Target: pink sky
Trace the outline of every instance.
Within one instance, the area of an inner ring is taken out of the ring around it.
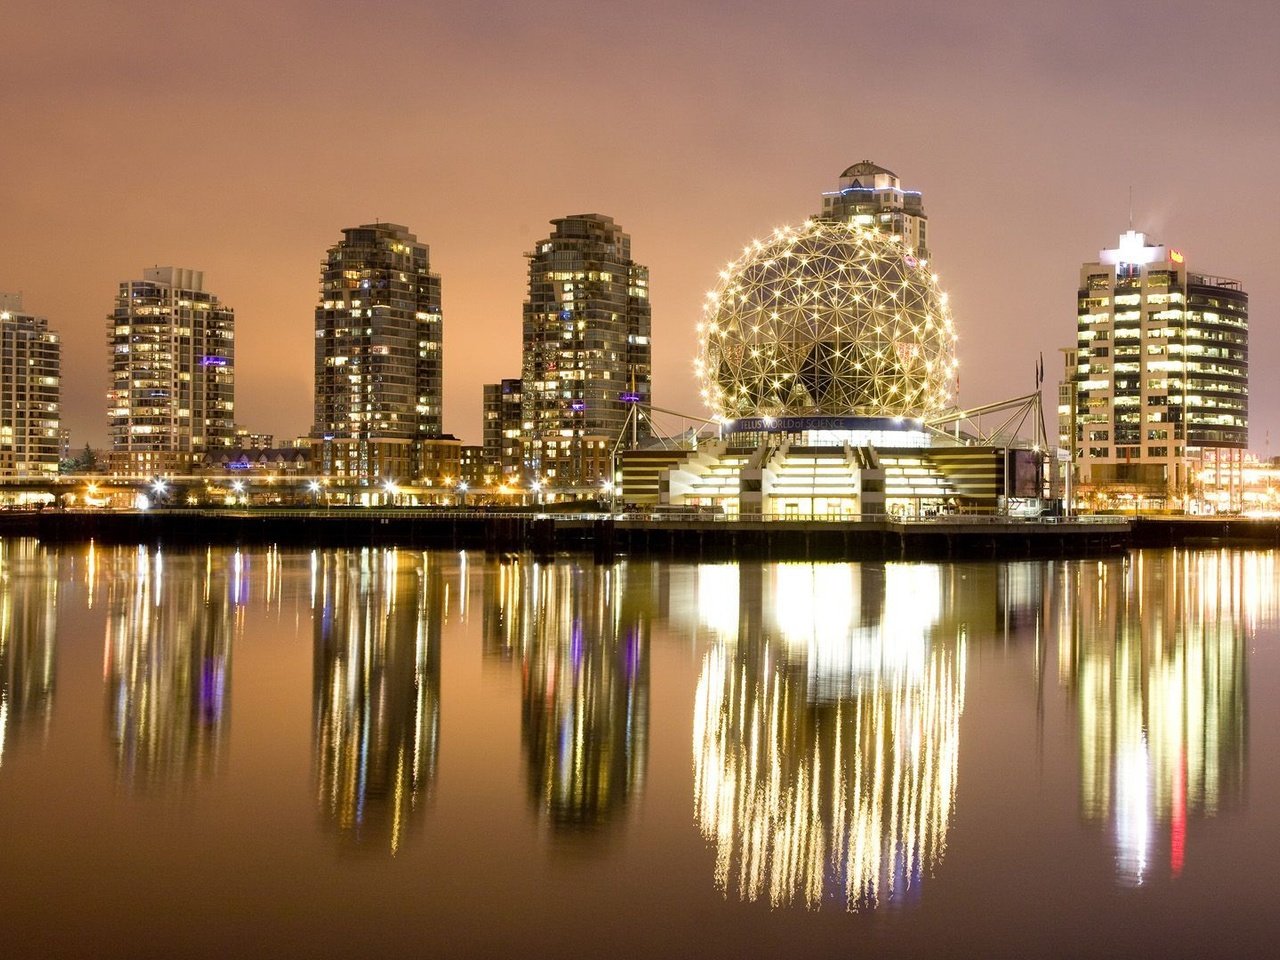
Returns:
[[[1041,350],[1052,387],[1059,369],[1057,349],[1073,341],[1077,268],[1127,228],[1130,185],[1136,226],[1184,252],[1192,269],[1242,278],[1252,299],[1252,448],[1280,453],[1280,335],[1274,328],[1280,224],[1273,180],[1280,156],[1280,12],[1267,3],[1084,2],[1047,8],[1017,2],[882,4],[848,2],[446,3],[370,0],[357,4],[225,0],[216,4],[7,0],[0,22],[0,290],[16,290],[64,336],[64,416],[77,444],[105,442],[106,318],[118,283],[157,263],[202,268],[207,286],[237,310],[238,422],[288,438],[311,426],[313,317],[321,259],[342,228],[378,218],[406,224],[427,244],[443,281],[447,431],[479,443],[481,383],[518,374],[526,252],[557,216],[592,211],[612,215],[633,237],[633,255],[651,268],[656,404],[701,413],[691,367],[701,303],[718,270],[755,236],[813,213],[847,164],[872,158],[924,193],[935,265],[951,295],[960,338],[962,404],[973,405],[1029,391]]]

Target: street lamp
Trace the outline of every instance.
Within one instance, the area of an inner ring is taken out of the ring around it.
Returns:
[[[459,507],[465,507],[465,495],[469,488],[467,483],[463,482],[459,482],[456,487],[458,494],[458,501]]]
[[[543,486],[542,480],[534,480],[531,484],[531,489],[534,495],[534,501],[537,505],[541,503],[541,493]]]
[[[394,499],[397,492],[397,488],[394,480],[389,478],[382,483],[383,489],[387,496],[389,503],[394,504]]]

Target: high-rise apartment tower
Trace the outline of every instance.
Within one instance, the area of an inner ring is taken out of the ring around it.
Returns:
[[[647,415],[651,400],[651,319],[648,269],[631,259],[630,238],[610,217],[597,214],[583,214],[552,220],[553,232],[529,254],[529,296],[524,306],[522,424],[525,469],[531,481],[545,481],[550,488],[581,488],[610,478],[613,449],[621,441],[623,446],[650,435],[647,416],[632,420],[632,407]]]
[[[1082,493],[1144,505],[1197,509],[1200,487],[1210,473],[1216,490],[1238,491],[1243,457],[1248,442],[1248,296],[1239,281],[1192,272],[1182,253],[1131,230],[1121,237],[1117,248],[1102,250],[1098,260],[1082,265],[1078,295],[1075,385],[1075,459]]]
[[[18,477],[56,475],[61,454],[60,433],[61,344],[58,335],[50,331],[46,319],[24,312],[21,295],[0,293],[0,476]]]
[[[116,473],[149,476],[185,473],[208,452],[234,444],[234,311],[205,289],[202,271],[173,267],[156,267],[143,270],[143,279],[121,282],[112,314],[107,318],[112,384],[109,396],[110,467]]]
[[[343,239],[330,248],[322,266],[320,300],[315,311],[315,423],[313,429],[321,472],[360,485],[409,481],[422,475],[423,442],[442,435],[442,326],[440,277],[430,271],[429,249],[402,225],[379,222],[343,229]]]

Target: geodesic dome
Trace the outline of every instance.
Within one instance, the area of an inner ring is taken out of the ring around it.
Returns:
[[[720,416],[872,415],[921,417],[949,406],[956,370],[954,329],[945,294],[938,288],[937,277],[896,238],[855,224],[819,220],[775,231],[771,237],[748,246],[741,257],[721,272],[718,288],[709,295],[699,327],[700,355],[696,363],[704,401]]]

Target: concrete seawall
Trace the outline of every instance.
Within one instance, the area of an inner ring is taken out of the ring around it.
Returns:
[[[1227,546],[1252,547],[1280,547],[1280,519],[1265,518],[1218,517],[1136,517],[1131,520],[1133,546],[1139,547],[1166,547],[1175,546],[1198,547]]]
[[[558,552],[587,553],[602,559],[620,555],[695,559],[866,560],[1045,557],[1098,555],[1125,550],[1131,541],[1128,522],[1036,522],[954,518],[930,522],[772,520],[767,522],[683,517],[619,518],[606,515],[565,515],[422,511],[337,511],[175,510],[171,511],[13,514],[0,517],[0,536],[34,536],[46,543],[143,543],[178,547],[275,544],[293,547],[397,546],[420,549],[468,549],[499,553],[530,552],[544,557]]]

